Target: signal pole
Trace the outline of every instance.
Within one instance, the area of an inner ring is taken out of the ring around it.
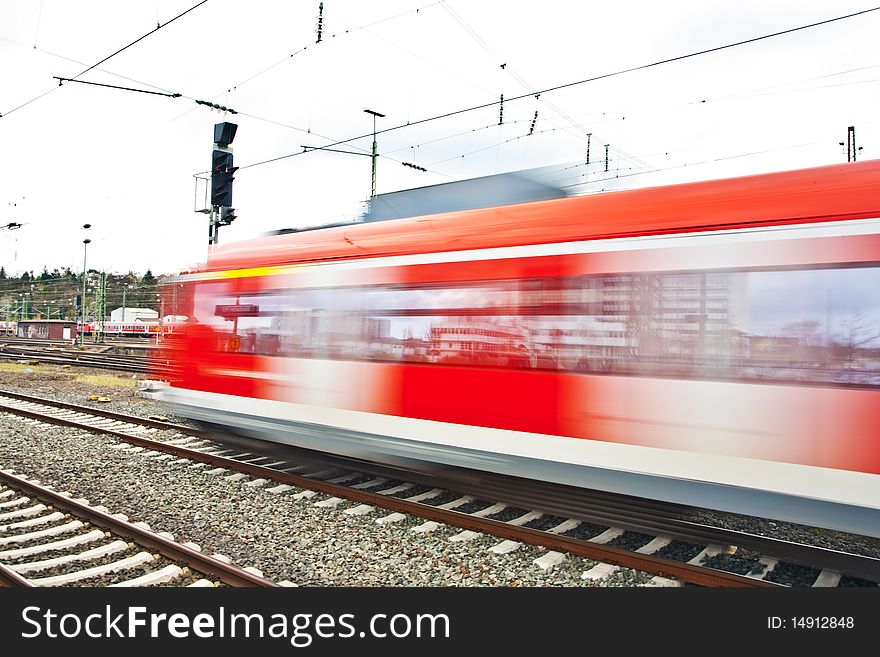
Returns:
[[[376,130],[376,117],[385,117],[385,115],[370,109],[364,109],[364,112],[373,115],[373,126],[372,159],[372,174],[371,197],[373,199],[376,195],[376,167],[377,153]]]
[[[861,147],[856,148],[855,141],[855,131],[854,126],[849,126],[847,136],[847,162],[855,162],[857,151],[863,150]],[[844,145],[844,142],[839,142],[840,147]]]

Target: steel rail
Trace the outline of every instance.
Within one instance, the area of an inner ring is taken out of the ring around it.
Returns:
[[[230,586],[241,587],[278,587],[276,583],[188,547],[92,507],[78,502],[45,487],[0,470],[0,481],[12,488],[20,490],[57,508],[62,509],[81,519],[130,539],[137,544],[154,550],[174,561],[185,563],[197,571],[214,576]]]
[[[0,587],[9,588],[36,588],[34,584],[11,569],[1,563],[0,564]]]

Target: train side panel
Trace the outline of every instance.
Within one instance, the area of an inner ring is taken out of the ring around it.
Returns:
[[[489,470],[880,535],[880,300],[880,224],[863,195],[856,215],[835,207],[833,184],[823,188],[823,211],[836,219],[798,225],[535,244],[493,245],[462,251],[426,250],[387,257],[308,262],[297,251],[257,248],[251,261],[243,244],[218,260],[228,267],[181,278],[193,303],[186,331],[176,337],[182,373],[168,395],[182,414],[271,440],[386,462],[401,459]],[[784,216],[785,195],[777,195],[774,207]],[[710,196],[703,187],[703,209],[711,216]],[[554,206],[541,205],[552,226]]]

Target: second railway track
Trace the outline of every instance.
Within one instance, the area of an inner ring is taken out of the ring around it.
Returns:
[[[172,365],[156,356],[80,350],[50,345],[14,344],[2,343],[0,347],[0,358],[10,361],[20,361],[96,368],[137,373],[160,372],[172,373]]]
[[[105,508],[91,506],[85,499],[74,499],[70,494],[56,491],[7,469],[0,472],[0,584],[16,587],[63,586],[100,586],[135,587],[168,584],[176,586],[278,586],[254,571],[232,565],[219,555],[205,555],[196,545],[177,543],[170,535],[153,532],[145,523],[132,523],[122,514],[112,514]]]

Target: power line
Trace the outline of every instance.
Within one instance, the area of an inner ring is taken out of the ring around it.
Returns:
[[[626,74],[729,49],[796,32],[871,13],[880,10],[880,6],[856,12],[747,39],[672,57],[591,77],[576,81],[555,86],[506,99],[508,102],[529,97],[537,93],[543,94],[568,88],[583,84]],[[381,134],[498,105],[502,101],[491,101],[477,105],[452,111],[380,130],[376,134]],[[241,166],[240,169],[250,168],[300,155],[304,152],[300,151]],[[335,146],[372,136],[372,132],[332,143],[325,146]]]
[[[201,0],[201,1],[163,24],[157,24],[156,28],[147,33],[104,58],[95,64],[91,65],[73,78],[74,79],[78,78],[89,71],[95,68],[101,64],[132,46],[166,26],[192,11],[209,1],[207,0]]]
[[[86,64],[82,61],[41,48],[33,48],[28,45],[7,37],[0,35],[0,40],[2,40],[16,45],[43,53],[78,65],[85,66]],[[112,76],[165,92],[170,94],[174,93],[162,87],[123,75],[106,69],[98,68],[97,70]],[[53,86],[52,90],[56,89]]]
[[[161,29],[209,1],[207,0],[201,0],[200,2],[174,17],[163,24],[159,25],[154,29],[105,57],[96,63],[88,67],[70,79],[71,81],[75,81],[80,77],[91,70],[99,66],[103,63]],[[22,108],[56,90],[59,87],[54,87],[49,90],[4,113],[0,113],[0,117],[4,117]]]

